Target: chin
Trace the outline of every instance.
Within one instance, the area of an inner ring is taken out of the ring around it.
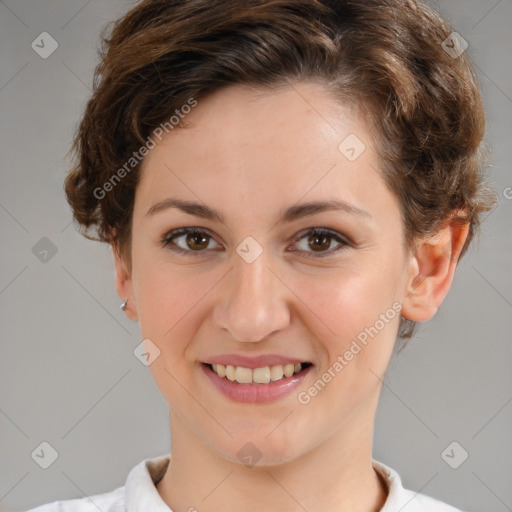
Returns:
[[[253,434],[252,436],[236,436],[236,438],[229,441],[227,446],[223,447],[220,454],[225,458],[248,468],[255,467],[276,466],[288,463],[301,455],[297,451],[297,443],[290,438],[285,440],[281,439],[271,440],[265,437],[266,433],[259,436]]]

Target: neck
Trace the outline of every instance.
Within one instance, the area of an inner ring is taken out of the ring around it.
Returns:
[[[373,421],[352,421],[353,425],[346,425],[327,440],[305,453],[282,464],[250,467],[228,459],[213,451],[171,411],[172,452],[170,464],[163,478],[157,485],[157,489],[165,503],[175,512],[195,511],[212,512],[227,509],[248,512],[271,510],[276,512],[308,510],[366,512],[378,512],[384,505],[387,495],[387,486],[372,466],[372,449]]]

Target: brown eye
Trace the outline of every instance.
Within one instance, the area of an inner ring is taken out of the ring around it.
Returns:
[[[296,239],[295,248],[290,251],[299,251],[304,257],[314,258],[319,258],[333,256],[342,250],[351,246],[351,243],[339,233],[323,228],[314,228],[301,233]],[[333,242],[338,245],[332,249],[331,246]]]
[[[309,236],[308,241],[309,247],[311,247],[315,252],[319,251],[323,251],[328,249],[331,243],[332,236],[324,234],[314,234]]]
[[[204,249],[208,246],[209,240],[209,235],[204,235],[202,232],[195,231],[186,235],[186,243],[189,248],[193,250],[199,250]]]
[[[193,228],[182,228],[169,232],[162,241],[162,246],[165,247],[174,252],[191,255],[200,255],[209,253],[206,249],[212,249],[211,242],[216,243],[211,235],[203,229]]]

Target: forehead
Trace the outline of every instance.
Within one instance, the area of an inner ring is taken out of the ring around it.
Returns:
[[[163,136],[162,140],[145,158],[137,194],[139,202],[147,203],[161,200],[171,192],[177,197],[192,199],[214,198],[216,204],[243,208],[245,204],[252,204],[253,210],[267,208],[272,204],[296,202],[306,195],[308,200],[336,196],[355,203],[362,200],[371,188],[375,194],[385,185],[377,171],[379,162],[366,127],[366,121],[352,109],[333,98],[322,85],[314,83],[299,83],[273,91],[264,91],[238,85],[227,87],[202,100],[184,117],[186,127],[177,129]]]
[[[335,99],[322,84],[313,82],[284,85],[275,90],[257,89],[247,85],[234,85],[225,87],[204,99],[198,101],[198,105],[183,118],[187,128],[174,131],[175,138],[179,139],[181,135],[188,138],[190,143],[198,143],[198,149],[204,147],[214,151],[219,142],[240,147],[279,147],[281,155],[290,146],[296,153],[313,155],[321,149],[325,150],[328,144],[333,149],[337,149],[340,137],[350,129],[359,133],[361,138],[367,137],[365,121],[356,113],[356,109]]]

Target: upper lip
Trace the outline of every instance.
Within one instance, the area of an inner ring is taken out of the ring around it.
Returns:
[[[300,359],[293,357],[274,354],[266,354],[255,356],[246,356],[239,354],[222,354],[224,355],[213,356],[202,362],[209,364],[219,364],[243,367],[252,369],[271,366],[309,362],[305,359]]]

